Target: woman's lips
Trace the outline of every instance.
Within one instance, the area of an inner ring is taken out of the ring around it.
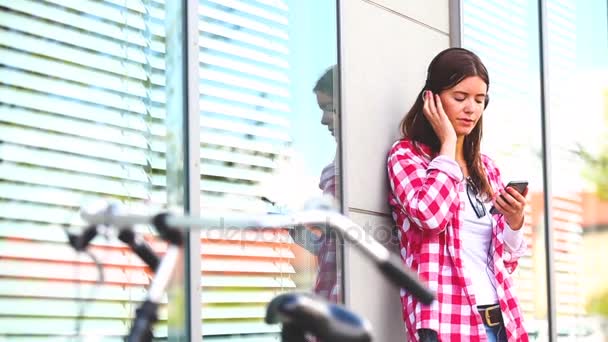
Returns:
[[[460,122],[466,125],[472,125],[474,124],[474,120],[470,119],[462,118],[458,119],[456,119]]]

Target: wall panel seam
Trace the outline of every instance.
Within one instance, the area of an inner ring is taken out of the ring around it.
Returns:
[[[391,214],[383,212],[379,212],[377,211],[359,208],[351,207],[349,207],[348,210],[350,212],[362,214],[377,216],[381,217],[392,218]]]
[[[447,36],[449,36],[449,32],[444,31],[428,24],[416,19],[399,12],[392,9],[381,4],[375,2],[371,0],[360,0],[362,1],[387,11],[393,14],[401,17],[416,24],[420,25],[424,27],[432,30]]]

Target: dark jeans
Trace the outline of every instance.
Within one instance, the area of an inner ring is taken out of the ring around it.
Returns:
[[[505,329],[504,323],[501,322],[501,323],[495,326],[490,327],[486,325],[485,327],[489,342],[507,342],[506,330]]]

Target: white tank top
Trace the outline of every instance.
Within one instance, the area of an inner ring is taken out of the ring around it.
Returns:
[[[461,249],[460,253],[462,260],[465,274],[471,281],[477,305],[485,305],[494,304],[498,302],[497,296],[494,283],[495,279],[493,268],[492,251],[489,250],[492,239],[492,224],[491,217],[489,213],[490,206],[484,203],[486,210],[486,215],[478,219],[465,191],[463,192],[465,207],[463,220],[463,224],[460,230]]]

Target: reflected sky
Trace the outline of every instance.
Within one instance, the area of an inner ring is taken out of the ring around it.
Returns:
[[[292,135],[294,139],[294,149],[300,152],[307,161],[311,172],[318,172],[333,159],[335,152],[335,140],[328,132],[326,127],[320,124],[322,113],[317,104],[315,96],[312,90],[317,80],[328,68],[337,63],[336,16],[336,5],[330,1],[322,0],[311,0],[307,1],[290,1],[290,20],[292,24],[290,35],[290,43],[293,65],[291,69],[293,83],[292,87],[294,116],[293,117]]]

